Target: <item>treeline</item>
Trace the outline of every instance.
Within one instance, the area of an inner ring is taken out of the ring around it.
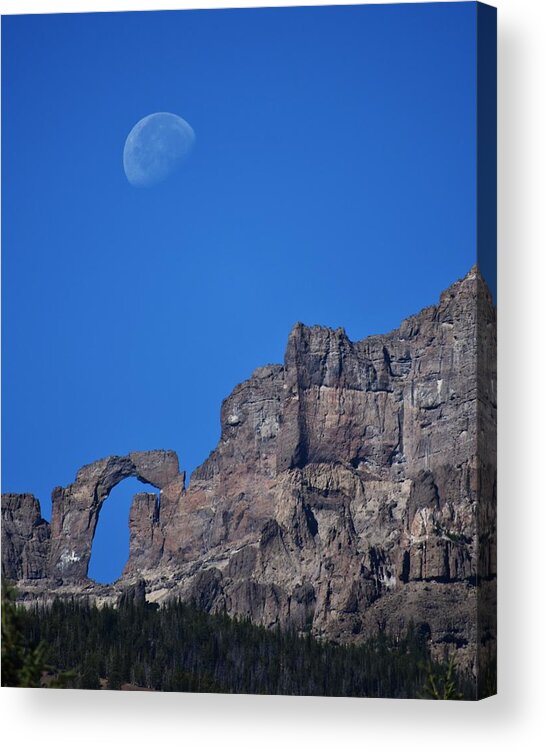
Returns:
[[[431,659],[424,634],[413,628],[400,640],[381,635],[361,645],[343,646],[319,641],[309,635],[302,636],[290,631],[272,630],[220,614],[208,614],[180,601],[171,601],[161,608],[141,602],[130,601],[117,608],[58,598],[49,606],[17,607],[16,616],[21,638],[29,653],[42,652],[47,674],[42,674],[40,684],[91,689],[121,689],[126,684],[157,691],[210,692],[331,696],[408,697],[472,698],[472,686],[455,673],[452,665],[442,664]]]

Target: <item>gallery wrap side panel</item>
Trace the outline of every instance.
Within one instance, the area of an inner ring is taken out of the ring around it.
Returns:
[[[497,251],[497,28],[497,13],[496,8],[477,2],[477,263],[486,282],[486,295],[491,294],[489,299],[478,296],[477,325],[477,409],[478,431],[477,459],[478,485],[478,573],[477,577],[478,595],[478,699],[496,694],[496,554],[497,420],[496,393],[497,371],[497,326],[496,303]]]

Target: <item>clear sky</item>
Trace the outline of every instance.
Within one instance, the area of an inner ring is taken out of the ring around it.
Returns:
[[[282,361],[288,334],[295,321],[345,328],[353,340],[395,328],[404,317],[436,301],[441,290],[466,273],[475,260],[476,80],[476,3],[435,3],[414,5],[22,16],[2,18],[3,206],[2,312],[3,398],[2,432],[3,490],[35,493],[49,519],[51,488],[71,482],[79,466],[107,455],[156,448],[176,449],[183,468],[192,471],[218,442],[220,401],[257,366]],[[129,184],[123,170],[123,146],[128,133],[139,119],[158,110],[177,114],[189,121],[197,136],[194,151],[179,173],[157,186],[138,189]],[[101,580],[113,579],[127,557],[127,506],[134,489],[115,488],[101,515],[91,571]]]

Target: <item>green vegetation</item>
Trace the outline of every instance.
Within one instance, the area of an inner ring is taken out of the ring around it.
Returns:
[[[125,683],[153,690],[176,691],[341,696],[396,697],[431,697],[430,692],[435,690],[439,698],[454,699],[472,695],[471,686],[464,684],[453,667],[431,660],[423,634],[413,627],[403,638],[393,639],[382,634],[358,646],[343,646],[320,642],[309,635],[302,636],[290,631],[268,630],[244,620],[234,620],[222,614],[209,615],[179,601],[172,601],[160,609],[153,605],[130,602],[118,608],[97,606],[66,599],[57,599],[49,606],[35,606],[29,609],[10,607],[8,619],[15,615],[17,633],[8,635],[5,652],[3,644],[3,685],[40,684],[50,686],[121,689]],[[59,684],[58,675],[65,675],[68,669],[71,674]],[[447,692],[445,688],[446,668],[449,672]],[[45,657],[52,666],[45,667]]]
[[[436,700],[459,700],[464,698],[463,694],[457,688],[457,679],[454,660],[452,656],[448,661],[443,674],[438,674],[430,669],[422,696],[424,698],[428,698]]]
[[[16,606],[15,601],[16,593],[13,588],[3,583],[2,592],[1,632],[2,640],[1,650],[2,670],[1,686],[20,687],[39,687],[43,685],[43,675],[55,670],[46,663],[47,645],[44,641],[30,644],[24,633],[24,624],[26,620],[25,612]],[[49,687],[65,687],[76,677],[75,672],[66,672],[58,670],[56,674],[49,680]]]
[[[2,644],[1,648],[2,664],[2,686],[39,687],[42,674],[45,669],[45,657],[46,645],[42,642],[31,648],[28,647],[23,636],[20,613],[15,604],[15,590],[2,585],[2,607],[1,622]]]

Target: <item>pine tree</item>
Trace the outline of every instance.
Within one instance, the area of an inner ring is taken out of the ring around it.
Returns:
[[[123,667],[122,659],[118,650],[116,650],[113,656],[108,674],[107,687],[111,690],[120,690],[123,683],[123,675],[122,671]]]
[[[84,661],[79,682],[80,689],[97,690],[101,689],[100,675],[97,657],[93,654]]]
[[[1,648],[2,668],[2,686],[17,687],[39,687],[42,675],[46,670],[45,658],[46,654],[46,645],[42,642],[31,648],[24,637],[20,614],[15,605],[16,590],[6,584],[2,584],[2,605],[1,626],[2,644]]]

